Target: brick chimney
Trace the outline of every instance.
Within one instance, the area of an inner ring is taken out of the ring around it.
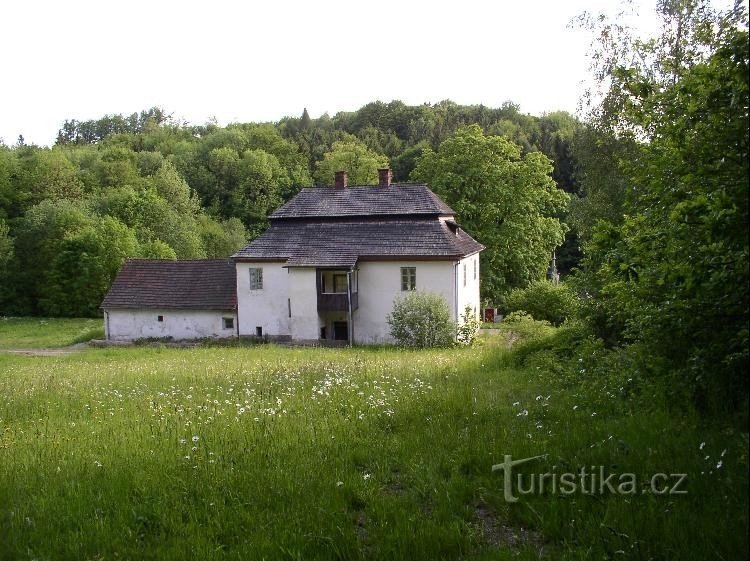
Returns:
[[[389,187],[391,184],[392,176],[392,172],[390,168],[382,168],[378,170],[379,178],[379,187]]]
[[[347,173],[346,171],[336,171],[335,174],[335,179],[334,188],[340,189],[347,188],[348,184]]]

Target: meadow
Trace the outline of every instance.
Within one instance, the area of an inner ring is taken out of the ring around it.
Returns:
[[[154,346],[90,349],[59,357],[16,356],[0,352],[0,559],[540,559],[739,559],[747,555],[747,433],[729,421],[708,423],[692,411],[673,407],[668,396],[624,374],[621,378],[596,378],[585,355],[574,377],[553,373],[543,358],[520,361],[508,342],[525,334],[503,331],[483,337],[478,348],[437,350],[287,348],[270,345],[176,349]],[[491,470],[508,453],[514,458],[546,456],[516,469],[527,474],[603,465],[612,472],[638,474],[639,488],[633,494],[591,493],[524,495],[515,503],[505,501],[502,474]],[[687,474],[684,495],[658,494],[640,483],[658,472]],[[535,337],[552,337],[551,327]]]
[[[101,319],[85,318],[34,318],[0,317],[0,349],[33,349],[65,347],[78,343],[86,342],[95,338],[103,338],[104,334]]]

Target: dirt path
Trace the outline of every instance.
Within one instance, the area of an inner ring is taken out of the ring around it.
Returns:
[[[79,343],[68,347],[58,348],[28,349],[0,349],[0,353],[6,353],[25,356],[42,356],[46,357],[65,356],[81,350],[89,345],[86,343]]]

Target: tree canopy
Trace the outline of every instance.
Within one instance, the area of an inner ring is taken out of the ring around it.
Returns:
[[[418,160],[411,178],[428,183],[456,211],[458,222],[488,248],[482,253],[482,290],[485,295],[495,299],[511,288],[527,286],[530,282],[544,278],[548,268],[553,250],[562,243],[567,228],[556,216],[567,208],[568,195],[557,187],[551,176],[553,165],[547,157],[537,151],[522,155],[520,147],[501,136],[485,135],[477,124],[460,129],[435,151],[428,148]]]
[[[118,260],[134,256],[157,258],[195,258],[228,256],[265,229],[268,214],[304,187],[332,185],[336,171],[347,170],[350,185],[377,183],[377,168],[391,166],[397,181],[409,180],[417,163],[429,154],[444,154],[459,141],[453,137],[463,126],[475,124],[483,135],[508,137],[504,151],[513,154],[504,175],[485,168],[488,177],[508,181],[511,168],[524,170],[535,183],[528,194],[557,184],[561,191],[577,192],[572,141],[581,124],[566,112],[535,117],[521,113],[518,106],[509,102],[498,108],[459,105],[450,101],[412,106],[395,101],[370,103],[355,111],[311,118],[307,112],[272,123],[235,123],[222,128],[214,123],[195,125],[178,122],[160,107],[129,115],[108,115],[91,121],[65,120],[52,149],[20,143],[12,147],[0,146],[0,227],[0,258],[5,262],[0,293],[0,312],[18,314],[71,314],[96,312],[104,278],[109,282],[117,267],[103,267],[76,278],[73,264],[78,256],[110,251]],[[540,255],[531,259],[523,249],[514,260],[491,262],[513,269],[488,279],[491,293],[524,283],[546,268],[552,221],[532,246]],[[468,210],[486,201],[469,190],[462,206],[464,181],[449,194],[462,219],[477,220]],[[482,241],[498,239],[487,222],[474,232]],[[572,237],[564,243],[573,250],[577,242]],[[61,302],[65,291],[72,292],[68,302]],[[568,267],[576,264],[574,252]]]
[[[728,13],[714,12],[706,3],[695,0],[676,0],[660,4],[664,31],[658,40],[638,41],[626,36],[615,50],[608,41],[600,47],[601,52],[635,52],[641,56],[629,58],[602,56],[610,62],[601,75],[608,80],[602,102],[591,114],[592,137],[604,140],[593,158],[606,163],[608,175],[618,179],[611,185],[588,183],[594,190],[585,197],[615,191],[616,205],[603,204],[604,197],[578,209],[586,241],[581,286],[590,297],[589,309],[602,336],[615,343],[637,343],[647,349],[654,362],[662,363],[679,378],[679,384],[691,389],[700,402],[735,403],[748,388],[748,157],[749,98],[747,14],[738,7]],[[595,178],[602,178],[603,165],[595,162],[591,169]]]

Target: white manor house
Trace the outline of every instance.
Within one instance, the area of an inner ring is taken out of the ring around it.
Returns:
[[[467,305],[479,318],[479,254],[484,248],[455,222],[453,211],[424,184],[391,184],[391,170],[381,169],[379,185],[348,187],[345,172],[338,172],[333,188],[306,188],[270,215],[268,230],[228,260],[187,260],[181,261],[134,259],[125,262],[102,304],[107,340],[116,341],[156,338],[186,339],[245,336],[303,342],[337,341],[361,344],[393,343],[386,319],[397,297],[413,290],[437,293],[448,302],[454,320],[460,320]]]

